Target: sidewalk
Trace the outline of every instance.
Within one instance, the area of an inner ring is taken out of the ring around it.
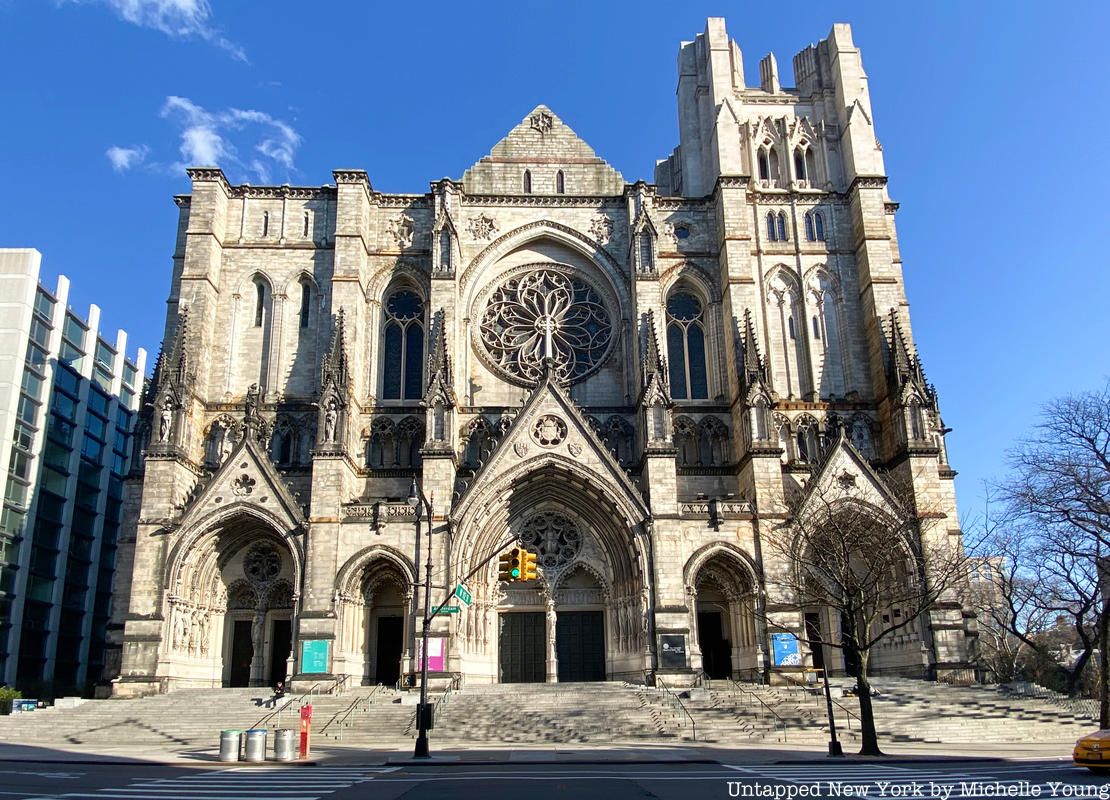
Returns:
[[[581,745],[490,747],[486,745],[465,746],[453,745],[437,750],[433,737],[431,760],[413,760],[411,742],[392,748],[367,749],[325,744],[313,747],[310,762],[265,762],[270,766],[305,767],[319,765],[413,766],[482,764],[575,763],[717,763],[744,765],[757,764],[828,762],[827,748],[779,743],[764,743],[745,747],[700,745],[693,743],[648,747],[632,745]],[[242,762],[218,762],[218,746],[148,748],[65,745],[50,747],[4,743],[0,745],[0,762],[79,764],[141,764],[185,767],[256,766]],[[1072,742],[994,745],[984,744],[883,744],[885,757],[859,757],[847,746],[844,761],[894,763],[899,761],[1060,759],[1070,761]]]

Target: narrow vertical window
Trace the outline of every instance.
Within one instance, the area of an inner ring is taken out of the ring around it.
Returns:
[[[523,177],[523,190],[525,194],[530,194],[532,191],[532,178],[530,170],[525,170]]]
[[[452,268],[452,239],[448,228],[444,227],[440,232],[439,236],[440,252],[440,269],[448,273]]]
[[[808,241],[816,241],[814,214],[813,212],[807,212],[805,215],[805,227],[806,237]]]
[[[788,241],[787,233],[785,213],[779,212],[777,219],[777,228],[778,240],[783,241]]]
[[[311,285],[306,281],[301,284],[302,289],[301,296],[300,314],[299,316],[300,328],[304,329],[309,327],[310,320],[311,298]]]
[[[813,335],[815,339],[820,340],[821,336],[820,335],[819,321],[817,316],[813,316],[812,321]]]
[[[308,211],[305,211],[303,218],[303,231],[302,235],[305,239],[309,237],[310,229],[310,215]]]
[[[758,171],[759,179],[764,181],[769,180],[769,172],[767,152],[766,150],[761,148],[758,153],[757,158]]]
[[[417,400],[422,396],[423,385],[424,305],[420,297],[410,290],[401,290],[390,296],[386,304],[386,319],[383,342],[382,376],[383,398],[389,400]]]
[[[556,192],[559,194],[565,194],[565,180],[563,171],[559,170],[556,175]]]
[[[808,147],[805,152],[805,162],[807,178],[811,186],[817,181],[817,177],[816,162],[813,147]]]
[[[816,240],[821,241],[825,241],[826,240],[823,218],[819,211],[812,212]]]
[[[269,230],[269,214],[268,210],[263,212],[262,227],[262,236],[267,238]]]
[[[796,179],[800,181],[804,181],[807,180],[806,164],[804,153],[800,147],[794,150],[794,163]]]
[[[667,304],[667,339],[670,379],[672,395],[675,399],[708,399],[708,390],[704,311],[702,303],[690,292],[678,292],[669,298]]]
[[[779,163],[777,151],[772,148],[769,153],[769,168],[771,185],[777,186],[780,174]]]
[[[254,327],[263,327],[265,315],[266,288],[264,283],[259,279],[255,279],[255,286],[256,293],[255,302]]]
[[[776,227],[774,214],[772,212],[768,212],[766,217],[767,225],[767,236],[770,241],[776,241]]]
[[[653,252],[651,236],[649,232],[642,232],[639,236],[641,270],[647,272],[653,270]]]
[[[788,332],[789,338],[793,340],[796,339],[796,335],[793,315],[787,318],[788,328]]]

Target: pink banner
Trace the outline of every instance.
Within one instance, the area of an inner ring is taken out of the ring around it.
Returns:
[[[444,639],[438,637],[429,639],[428,651],[429,655],[427,664],[429,672],[443,672],[445,668],[444,647]],[[418,661],[422,652],[422,640],[418,640]]]

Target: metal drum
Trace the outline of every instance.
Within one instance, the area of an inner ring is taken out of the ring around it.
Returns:
[[[262,762],[266,760],[267,740],[268,729],[252,729],[245,732],[245,736],[244,761],[251,762]]]

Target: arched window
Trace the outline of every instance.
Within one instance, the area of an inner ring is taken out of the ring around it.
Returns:
[[[778,445],[782,452],[780,459],[785,463],[790,462],[793,458],[790,430],[788,419],[777,413],[774,417],[774,423],[776,430]]]
[[[813,335],[816,340],[820,340],[821,339],[819,318],[815,315],[812,319]]]
[[[796,441],[797,445],[796,456],[798,461],[813,463],[820,459],[820,444],[818,438],[818,426],[816,420],[808,416],[804,416],[797,421],[796,428]]]
[[[786,220],[785,214],[780,211],[777,216],[777,232],[779,241],[787,241],[788,239],[787,235]]]
[[[671,391],[674,399],[708,399],[704,311],[701,303],[692,293],[681,291],[671,295],[667,303],[667,340]]]
[[[523,190],[526,195],[532,193],[532,178],[530,170],[525,170],[523,177]]]
[[[772,212],[768,212],[766,217],[767,225],[767,236],[770,241],[777,241],[777,233],[775,216]]]
[[[385,305],[385,322],[383,339],[382,382],[382,398],[388,400],[418,400],[423,394],[424,306],[423,301],[415,292],[406,289],[397,291],[390,296]]]
[[[263,211],[262,237],[267,237],[269,232],[269,226],[270,216],[268,211]]]
[[[768,157],[766,149],[760,148],[757,155],[757,166],[759,179],[764,181],[769,180],[769,174]]]
[[[294,435],[292,429],[287,426],[281,426],[274,431],[272,442],[272,457],[276,464],[283,466],[287,466],[294,463]]]
[[[563,171],[559,170],[556,175],[556,192],[560,194],[565,193],[565,180]]]
[[[803,149],[799,147],[794,150],[794,160],[795,176],[798,181],[803,181],[807,180],[806,161]]]
[[[813,147],[808,147],[805,152],[805,160],[807,180],[808,180],[811,186],[816,182],[817,178],[816,161]]]
[[[310,322],[311,304],[312,291],[310,283],[306,280],[301,282],[301,299],[299,317],[299,325],[301,329],[305,329],[309,327]]]
[[[262,327],[265,321],[267,298],[267,287],[265,282],[260,278],[255,278],[254,282],[255,290],[255,302],[254,327]]]
[[[806,212],[804,219],[806,237],[807,241],[816,241],[816,237],[814,221],[814,212]]]
[[[813,211],[812,214],[816,240],[821,241],[825,241],[826,238],[825,233],[823,218],[822,214],[818,211]]]
[[[777,186],[780,173],[778,156],[776,150],[772,148],[769,153],[768,157],[770,174],[769,181],[772,186]]]

